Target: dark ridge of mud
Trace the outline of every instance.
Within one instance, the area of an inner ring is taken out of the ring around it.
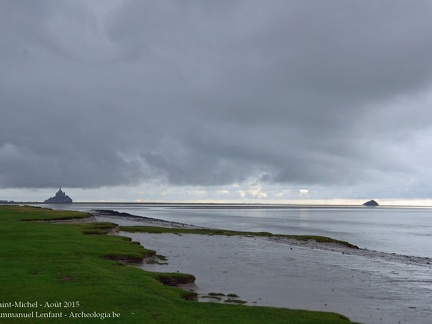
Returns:
[[[91,210],[91,214],[96,217],[96,216],[105,217],[111,217],[120,218],[133,221],[138,221],[136,222],[142,221],[159,226],[165,227],[182,228],[200,228],[200,227],[182,223],[178,222],[170,221],[142,216],[133,215],[125,212],[120,212],[113,210],[97,209],[95,210]]]
[[[281,238],[269,238],[269,240],[280,243],[286,244],[292,246],[296,246],[313,249],[345,254],[346,255],[354,255],[368,258],[373,259],[379,259],[384,260],[390,262],[395,262],[402,263],[407,265],[411,264],[416,265],[422,265],[430,267],[432,266],[432,258],[412,256],[371,250],[364,248],[352,249],[337,243],[321,243],[310,240],[311,241],[298,241],[289,239]]]

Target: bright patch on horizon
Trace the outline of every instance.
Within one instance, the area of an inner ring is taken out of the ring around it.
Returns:
[[[254,185],[249,188],[248,192],[252,197],[259,198],[265,198],[269,195],[267,193],[262,190],[262,186],[260,185]]]
[[[241,198],[245,198],[246,194],[246,192],[242,190],[238,190],[237,192],[238,192]]]
[[[217,190],[217,194],[226,195],[227,195],[231,192],[228,190]]]
[[[308,195],[309,194],[309,190],[307,189],[300,189],[299,192],[301,196]]]
[[[287,194],[288,194],[292,191],[288,190],[281,190],[283,191],[279,191],[273,194],[274,197],[280,198]]]

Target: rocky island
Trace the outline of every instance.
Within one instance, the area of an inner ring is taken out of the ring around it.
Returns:
[[[364,206],[375,207],[380,205],[374,200],[371,200],[366,202],[362,205]]]
[[[59,190],[54,197],[52,197],[44,201],[44,203],[71,203],[73,202],[71,198],[64,192],[60,188]]]

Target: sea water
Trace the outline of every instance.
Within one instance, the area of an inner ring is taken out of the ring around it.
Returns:
[[[362,248],[384,252],[432,258],[432,208],[360,207],[316,207],[312,206],[298,207],[285,206],[215,205],[202,205],[186,204],[182,205],[160,204],[94,204],[74,203],[72,204],[50,204],[41,206],[56,209],[65,209],[85,211],[90,211],[94,209],[107,209],[142,216],[206,227],[242,231],[263,231],[278,234],[307,235],[322,235],[349,242]]]

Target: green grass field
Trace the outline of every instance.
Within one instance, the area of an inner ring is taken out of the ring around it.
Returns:
[[[68,211],[56,211],[32,207],[0,206],[0,262],[1,266],[0,287],[0,323],[57,323],[61,322],[92,323],[99,322],[103,316],[107,318],[102,322],[117,323],[348,323],[348,319],[341,314],[226,304],[190,302],[193,295],[177,288],[163,285],[157,278],[189,277],[187,275],[150,273],[126,264],[121,261],[137,261],[148,255],[155,254],[155,251],[148,250],[124,237],[104,235],[105,231],[113,226],[108,223],[91,225],[49,223],[45,220],[86,217],[86,214]],[[27,318],[13,318],[17,316],[32,316]]]

